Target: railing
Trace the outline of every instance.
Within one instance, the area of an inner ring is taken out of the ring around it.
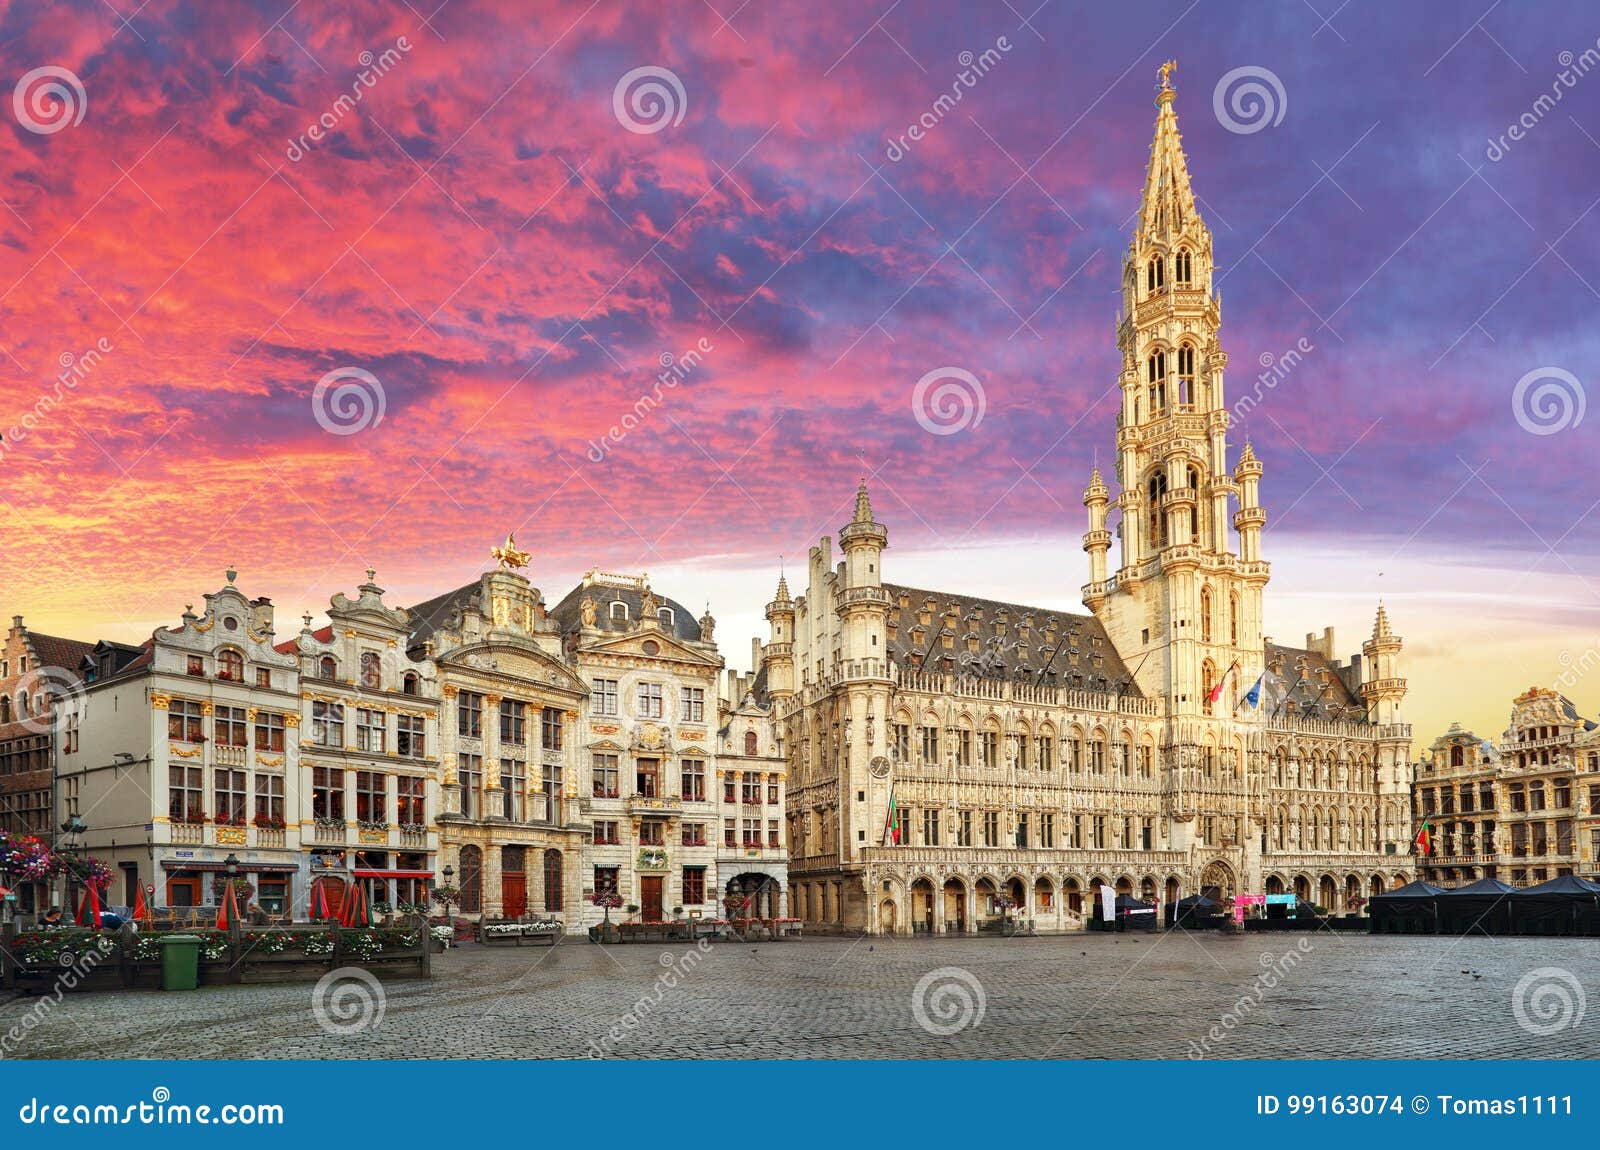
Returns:
[[[320,819],[313,823],[311,838],[313,842],[324,844],[341,844],[345,841],[347,832],[347,824],[342,820],[333,823],[325,824]]]
[[[635,793],[628,798],[629,810],[650,813],[664,813],[681,811],[682,799],[678,796],[651,796]]]
[[[201,824],[173,822],[171,826],[171,841],[176,844],[196,845],[204,843],[204,826]]]
[[[283,848],[286,844],[286,831],[282,828],[259,828],[255,828],[256,845],[263,848]]]
[[[213,742],[212,747],[214,764],[219,766],[238,767],[245,765],[247,756],[247,748],[224,745]]]
[[[1102,872],[1126,867],[1139,868],[1188,865],[1189,852],[1179,851],[1078,848],[1048,848],[876,846],[863,848],[861,854],[863,863],[891,863],[897,865],[943,865],[955,860],[974,865],[992,865],[998,868],[1037,866],[1061,867],[1070,866],[1091,867]]]

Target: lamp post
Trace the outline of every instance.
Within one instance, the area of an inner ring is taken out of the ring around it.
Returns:
[[[452,881],[455,872],[453,867],[448,864],[443,868],[444,886],[447,890],[453,885]],[[448,897],[443,900],[444,911],[444,915],[449,925],[451,918],[450,911],[451,901]]]
[[[63,879],[63,900],[66,914],[69,918],[74,915],[71,885],[75,879],[81,880],[79,857],[83,851],[81,837],[88,829],[85,821],[79,814],[71,814],[61,825],[60,829],[69,841],[64,843],[59,853],[65,863]]]

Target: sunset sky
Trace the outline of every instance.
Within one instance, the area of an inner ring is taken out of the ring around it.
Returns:
[[[586,568],[650,573],[659,591],[717,614],[729,663],[744,668],[779,569],[846,520],[857,477],[870,474],[891,580],[1081,610],[1083,486],[1093,465],[1113,463],[1118,277],[1151,141],[1157,65],[1176,57],[1177,109],[1197,193],[1216,242],[1230,398],[1252,391],[1266,358],[1310,347],[1244,421],[1265,471],[1268,634],[1285,643],[1334,624],[1343,654],[1358,650],[1381,597],[1404,638],[1419,750],[1454,717],[1497,737],[1514,695],[1532,684],[1561,687],[1590,716],[1600,709],[1600,683],[1577,672],[1600,657],[1597,413],[1582,414],[1600,348],[1600,25],[1590,4],[1180,3],[833,4],[693,0],[666,4],[383,1],[327,4],[86,1],[0,4],[1,117],[0,260],[0,607],[48,633],[139,641],[239,568],[241,588],[276,601],[281,636],[374,566],[394,603],[408,604],[472,579],[509,529],[535,558],[528,574],[554,603]],[[912,407],[917,381],[948,367],[971,373],[984,395],[983,419],[947,436],[928,432]],[[698,356],[637,427],[609,437],[668,362]],[[919,140],[899,141],[987,48],[991,64]],[[1265,121],[1229,105],[1226,75],[1270,73]],[[618,83],[642,67],[678,80],[632,103]],[[24,78],[47,66],[79,80],[31,104]],[[332,372],[370,403],[346,410],[316,388]]]

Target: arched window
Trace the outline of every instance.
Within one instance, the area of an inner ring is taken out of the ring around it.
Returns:
[[[1175,257],[1174,264],[1175,282],[1180,287],[1189,287],[1192,281],[1191,255],[1186,249],[1180,249]]]
[[[1165,520],[1160,505],[1161,500],[1167,492],[1167,481],[1164,473],[1158,472],[1150,478],[1148,486],[1149,504],[1149,541],[1152,547],[1162,547],[1165,543]]]
[[[744,736],[744,755],[750,758],[758,754],[758,737],[755,731],[747,731]]]
[[[610,602],[608,609],[610,619],[614,621],[626,621],[630,618],[628,606],[626,602],[619,599]]]
[[[237,682],[243,680],[244,670],[244,661],[242,655],[237,651],[226,649],[219,653],[217,678]]]
[[[664,606],[658,608],[657,613],[658,619],[662,626],[670,630],[674,624],[675,617],[672,608]]]
[[[1147,289],[1152,292],[1164,288],[1164,261],[1162,257],[1157,256],[1150,260],[1147,269]]]
[[[330,680],[337,678],[337,661],[331,657],[324,657],[319,660],[318,667],[318,674],[321,679]]]
[[[1201,591],[1200,598],[1200,622],[1202,642],[1211,643],[1213,638],[1213,597],[1209,586],[1204,586]]]
[[[1464,749],[1459,745],[1451,748],[1451,765],[1454,767],[1459,767],[1464,765]]]
[[[1206,659],[1202,666],[1202,690],[1205,700],[1205,706],[1207,713],[1211,713],[1212,705],[1210,698],[1212,692],[1216,685],[1216,669],[1214,664],[1210,659]]]
[[[419,678],[415,672],[407,672],[404,676],[402,682],[402,690],[404,694],[411,695],[417,695],[419,690]]]
[[[1237,593],[1230,593],[1229,599],[1230,625],[1230,644],[1237,646],[1239,642],[1239,602]]]
[[[10,697],[0,697],[0,723],[9,723],[12,718],[12,707]]]
[[[460,893],[459,904],[463,914],[482,913],[482,851],[478,846],[469,845],[463,847],[460,854]]]
[[[367,651],[360,654],[360,671],[362,687],[372,689],[381,689],[382,683],[381,658],[376,652]]]
[[[563,857],[561,851],[554,849],[547,849],[544,856],[544,909],[548,912],[558,912],[563,910]]]
[[[1192,345],[1184,344],[1177,349],[1178,403],[1182,406],[1192,406],[1195,401],[1195,350]]]
[[[1159,350],[1152,353],[1147,362],[1147,376],[1150,414],[1153,418],[1164,409],[1166,401],[1166,368],[1165,353]]]

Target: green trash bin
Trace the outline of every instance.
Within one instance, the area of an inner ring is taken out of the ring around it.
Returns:
[[[161,949],[162,989],[168,991],[197,989],[199,956],[202,943],[201,937],[188,934],[171,934],[156,940]]]

